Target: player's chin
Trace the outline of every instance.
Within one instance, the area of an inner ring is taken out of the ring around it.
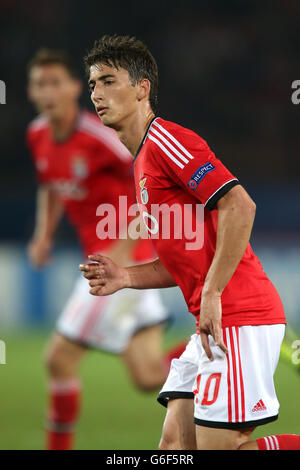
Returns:
[[[49,120],[53,120],[61,118],[61,117],[63,113],[58,109],[53,107],[51,108],[45,108],[43,113]]]
[[[104,113],[100,118],[102,122],[105,126],[110,127],[114,129],[117,127],[117,120],[110,116],[109,115],[108,113]]]
[[[106,114],[101,115],[103,116],[99,116],[101,120],[104,125],[109,127],[113,127],[113,122],[110,118],[106,116]]]

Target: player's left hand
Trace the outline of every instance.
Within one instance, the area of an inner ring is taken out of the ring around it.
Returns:
[[[209,340],[208,336],[211,335],[214,340],[216,345],[220,347],[223,352],[227,354],[228,350],[223,341],[222,336],[222,318],[221,295],[214,293],[203,293],[201,300],[200,315],[199,325],[199,329],[202,345],[209,359],[213,361],[214,358],[209,344]]]
[[[94,261],[94,263],[86,264],[80,264],[79,268],[83,273],[84,277],[89,280],[90,292],[93,295],[102,296],[109,295],[127,286],[127,281],[128,275],[126,269],[118,266],[109,257],[98,254],[88,256],[90,261]]]

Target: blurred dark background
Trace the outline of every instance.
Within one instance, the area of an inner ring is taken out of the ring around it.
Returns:
[[[134,35],[145,41],[157,60],[160,73],[159,96],[159,116],[177,122],[198,132],[247,189],[257,204],[257,212],[252,240],[267,270],[286,300],[287,308],[299,322],[300,237],[300,106],[292,103],[292,82],[300,78],[300,2],[296,0],[200,0],[196,1],[156,0],[145,2],[134,0],[109,2],[98,0],[81,1],[59,0],[46,1],[34,0],[0,0],[0,79],[6,83],[7,105],[0,105],[0,139],[1,151],[0,194],[1,227],[0,234],[0,257],[6,272],[0,270],[1,287],[8,285],[7,270],[17,246],[21,247],[16,262],[23,270],[21,284],[31,276],[36,295],[32,297],[30,289],[24,288],[29,299],[28,311],[41,315],[43,291],[40,278],[32,274],[27,265],[25,246],[33,230],[36,186],[34,173],[25,143],[25,129],[35,114],[26,97],[26,64],[39,47],[46,47],[69,50],[84,80],[83,57],[101,35],[111,33]],[[66,222],[60,228],[58,239],[69,248],[76,243],[73,232]],[[82,98],[82,107],[92,109],[86,86]],[[2,303],[10,316],[12,310],[23,310],[22,306],[7,306],[6,296]],[[66,272],[66,264],[62,263],[62,273],[74,271],[74,261],[71,255],[71,270]],[[16,276],[14,268],[11,273],[12,280]],[[9,253],[7,243],[13,246]],[[49,299],[53,297],[49,286]]]
[[[0,106],[1,182],[0,204],[2,220],[0,236],[3,240],[29,236],[32,228],[32,205],[35,189],[34,175],[24,142],[24,133],[29,121],[34,117],[34,111],[26,98],[26,63],[40,46],[68,49],[84,78],[82,58],[95,39],[106,33],[114,33],[136,35],[147,43],[157,60],[160,72],[159,115],[193,129],[206,139],[215,152],[250,191],[259,206],[256,222],[256,228],[300,229],[300,151],[299,124],[300,106],[293,105],[291,99],[291,83],[300,77],[300,37],[299,33],[300,2],[291,0],[273,1],[245,0],[193,1],[155,0],[147,3],[135,0],[107,2],[91,0],[87,2],[63,0],[39,1],[0,0],[0,79],[5,81],[7,89],[7,104]],[[82,106],[91,108],[86,90],[82,98]]]
[[[69,50],[84,80],[83,57],[100,35],[113,33],[135,35],[146,42],[158,62],[160,74],[159,99],[159,115],[188,127],[199,133],[247,189],[257,204],[257,212],[252,238],[252,244],[266,271],[281,295],[289,325],[300,335],[300,106],[292,103],[292,82],[300,78],[300,0],[153,0],[149,1],[135,0],[0,0],[0,79],[6,83],[7,103],[0,106],[0,339],[7,347],[7,365],[0,365],[1,379],[1,398],[0,421],[6,426],[0,437],[0,449],[43,449],[43,430],[45,401],[44,372],[42,358],[46,340],[70,293],[79,274],[77,267],[82,258],[73,231],[65,220],[59,229],[53,263],[42,271],[35,271],[29,264],[25,250],[34,224],[36,182],[31,160],[25,145],[26,127],[35,114],[26,97],[26,65],[38,48],[45,47]],[[157,447],[163,420],[163,409],[155,405],[156,395],[141,395],[134,391],[117,359],[95,354],[83,369],[85,402],[78,435],[77,449],[153,449]],[[299,397],[299,374],[281,368],[277,374],[279,398],[283,412],[278,422],[272,423],[264,435],[293,432],[299,434],[299,410],[294,406]],[[186,313],[186,307],[178,288],[162,290],[168,310],[174,315],[174,322],[166,334],[166,340],[180,339],[194,332],[194,318]],[[81,106],[92,110],[86,86]]]

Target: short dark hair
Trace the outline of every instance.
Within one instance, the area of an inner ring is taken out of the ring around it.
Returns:
[[[56,65],[60,65],[64,67],[72,78],[76,79],[80,78],[78,72],[70,56],[66,51],[50,49],[46,48],[40,48],[28,63],[27,68],[28,75],[32,68],[36,66],[52,65],[52,64]]]
[[[95,41],[93,47],[84,58],[87,76],[89,74],[91,66],[97,64],[103,64],[117,68],[121,67],[127,70],[132,84],[136,84],[145,78],[149,80],[151,86],[149,99],[151,108],[155,112],[157,107],[158,77],[158,70],[156,62],[154,58],[144,43],[134,37],[113,35],[106,35]]]

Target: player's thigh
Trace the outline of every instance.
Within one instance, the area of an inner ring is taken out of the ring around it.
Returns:
[[[164,376],[166,373],[165,366],[163,360],[163,352],[162,345],[164,328],[162,324],[155,325],[144,328],[135,333],[131,338],[126,349],[122,354],[123,361],[131,373],[135,376],[141,377],[141,376],[145,377],[150,374],[160,374],[163,368]]]
[[[163,427],[161,440],[159,447],[162,450],[173,450],[196,449],[196,440],[194,418],[193,419],[194,411],[194,404],[193,399],[173,399],[168,401],[167,411]]]
[[[131,363],[145,367],[148,363],[152,363],[160,360],[163,354],[162,344],[163,338],[163,334],[164,328],[162,324],[152,325],[153,326],[146,327],[136,332],[131,338],[126,349],[123,354],[123,358],[128,364]]]
[[[250,439],[251,435],[255,428],[256,427],[243,428],[239,430],[237,429],[231,429],[211,428],[209,427],[196,425],[196,432],[197,450],[238,450],[241,445],[245,443]]]
[[[44,356],[46,367],[48,368],[49,372],[53,372],[53,374],[68,373],[73,374],[73,373],[80,363],[88,350],[87,347],[75,341],[69,339],[58,333],[54,333],[48,342],[46,346]]]

